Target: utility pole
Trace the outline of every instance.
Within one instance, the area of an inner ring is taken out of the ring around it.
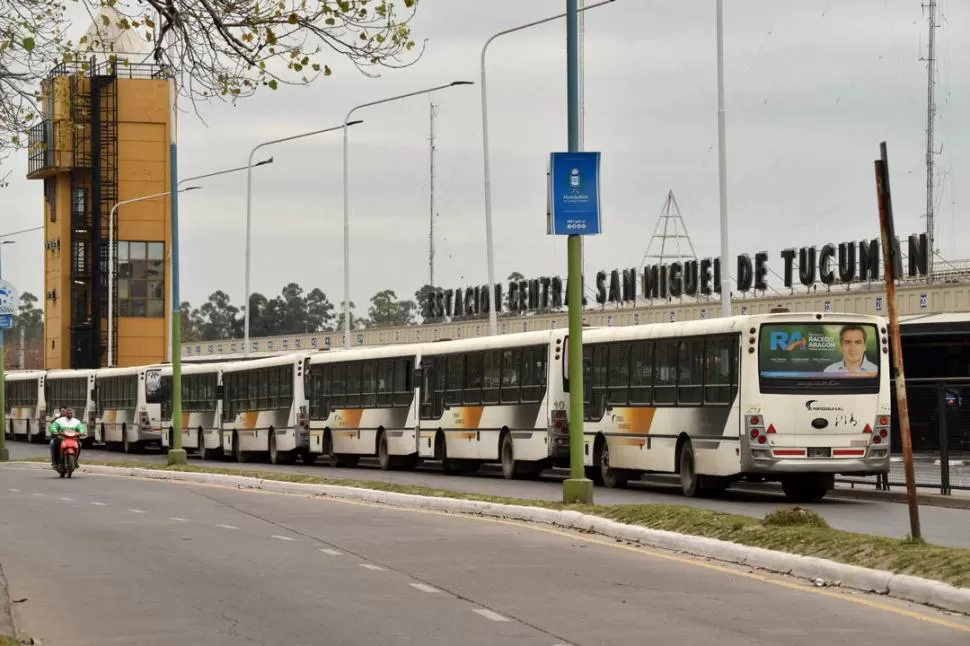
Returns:
[[[935,101],[935,31],[937,27],[936,20],[936,0],[929,0],[924,7],[928,8],[928,33],[927,74],[928,78],[927,91],[926,161],[926,228],[929,251],[927,262],[927,275],[932,282],[934,257],[936,250],[934,231],[934,133],[936,106]]]
[[[435,176],[435,136],[434,131],[436,107],[432,98],[429,104],[430,108],[430,209],[429,240],[429,284],[433,293],[435,285],[434,274],[434,261],[435,249],[434,245],[435,205],[435,196],[434,192]]]
[[[899,418],[899,427],[903,454],[908,506],[912,538],[918,540],[922,539],[917,502],[907,395],[896,299],[896,268],[903,260],[896,255],[895,242],[896,238],[893,217],[887,147],[886,141],[880,145],[881,157],[875,161],[875,174],[883,259],[883,270],[889,314],[889,331],[895,389]]]

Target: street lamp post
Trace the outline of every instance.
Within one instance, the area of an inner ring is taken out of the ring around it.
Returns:
[[[4,330],[0,329],[0,412],[5,411],[5,384],[4,377],[5,361]],[[9,461],[9,452],[5,445],[6,438],[5,437],[8,426],[4,420],[3,428],[0,432],[0,462],[4,462]],[[0,246],[7,244],[12,244],[16,241],[6,240],[0,241]],[[2,262],[0,262],[0,278],[2,278]]]
[[[362,123],[361,119],[342,125],[320,129],[291,136],[264,142],[257,145],[250,151],[248,166],[242,167],[247,169],[246,237],[245,266],[244,338],[243,356],[248,358],[250,344],[249,340],[250,328],[250,286],[251,264],[251,190],[252,168],[268,162],[252,163],[253,157],[258,150],[263,147],[333,131]],[[272,162],[272,156],[268,161]]]
[[[727,179],[726,172],[726,148],[723,64],[723,13],[722,0],[716,0],[716,12],[715,21],[717,60],[717,115],[718,137],[718,175],[721,247],[720,252],[721,303],[722,307],[722,316],[731,316],[732,312],[731,295],[728,259],[729,250],[728,243]]]
[[[361,104],[350,109],[345,118],[343,128],[343,188],[344,252],[344,317],[345,336],[344,345],[346,349],[350,349],[350,307],[349,284],[349,249],[350,245],[349,230],[349,188],[347,127],[351,125],[350,118],[356,110],[403,99],[457,86],[474,84],[469,81],[455,81],[450,83],[438,86]]]
[[[486,73],[485,62],[487,48],[495,38],[566,17],[568,13],[561,13],[556,15],[504,30],[493,35],[483,45],[480,58],[481,92],[484,171],[486,242],[489,300],[489,321],[490,335],[497,335],[497,309],[495,301],[493,234],[491,204],[491,190],[488,134]],[[606,0],[577,9],[580,13],[591,9],[610,4],[616,0]]]
[[[109,236],[108,283],[108,352],[107,367],[113,367],[113,317],[114,295],[114,220],[116,211],[120,206],[171,195],[171,191],[164,192],[121,201],[115,204],[109,212]],[[176,192],[181,192],[198,189],[199,187],[191,186]]]

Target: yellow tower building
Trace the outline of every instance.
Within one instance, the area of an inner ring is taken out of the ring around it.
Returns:
[[[169,320],[168,261],[171,236],[169,196],[118,206],[119,202],[171,191],[169,152],[170,84],[155,65],[135,62],[144,58],[118,55],[119,48],[111,49],[115,56],[93,57],[90,61],[58,64],[42,84],[43,121],[31,130],[27,178],[44,181],[45,262],[44,271],[45,369],[107,367],[110,343],[114,366],[128,366],[166,361]],[[109,284],[113,284],[112,322],[109,326],[108,312]],[[108,244],[114,240],[113,264]]]

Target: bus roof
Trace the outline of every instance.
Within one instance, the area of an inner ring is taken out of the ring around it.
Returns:
[[[563,339],[567,333],[567,329],[551,329],[498,335],[494,336],[476,337],[427,343],[422,344],[421,355],[428,356],[468,351],[520,347],[551,343],[555,338]]]
[[[228,362],[223,364],[223,372],[226,373],[251,370],[282,365],[291,365],[300,363],[314,353],[308,352],[286,354],[274,357],[236,362]]]
[[[395,357],[415,357],[420,356],[422,347],[426,344],[414,343],[379,346],[368,346],[333,352],[318,352],[310,355],[310,365],[321,363],[345,361],[354,361]]]

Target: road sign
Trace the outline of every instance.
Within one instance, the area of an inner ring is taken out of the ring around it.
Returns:
[[[0,279],[0,329],[8,329],[13,327],[13,317],[18,313],[19,297],[17,290],[10,282]]]
[[[551,153],[549,185],[549,209],[547,225],[547,233],[553,235],[593,235],[601,233],[601,211],[599,174],[600,168],[600,152],[595,152]]]

